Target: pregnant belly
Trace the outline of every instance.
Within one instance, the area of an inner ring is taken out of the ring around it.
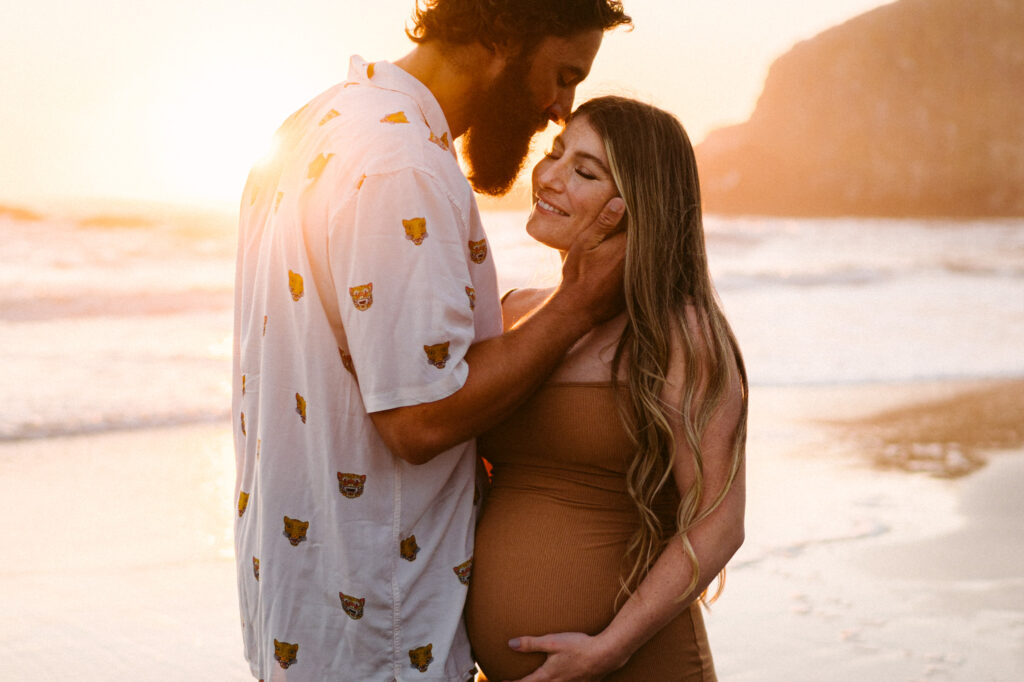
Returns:
[[[611,621],[620,589],[619,579],[625,547],[635,527],[635,513],[629,508],[579,504],[545,494],[516,490],[493,489],[477,529],[474,567],[466,613],[467,626],[473,650],[483,671],[492,680],[519,679],[543,664],[544,654],[521,654],[508,649],[508,640],[514,637],[562,632],[598,633]]]

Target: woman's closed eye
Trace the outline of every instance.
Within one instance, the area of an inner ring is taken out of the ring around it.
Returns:
[[[585,168],[583,167],[576,167],[575,172],[580,176],[586,179],[591,180],[596,180],[597,176]]]

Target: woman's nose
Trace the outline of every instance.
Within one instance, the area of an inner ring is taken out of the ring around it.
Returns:
[[[539,187],[556,191],[560,191],[564,188],[564,183],[562,179],[562,174],[559,162],[558,160],[544,159],[538,164],[537,171],[537,182]]]

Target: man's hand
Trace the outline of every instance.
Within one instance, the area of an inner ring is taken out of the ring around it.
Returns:
[[[623,268],[625,252],[625,235],[619,225],[626,209],[622,198],[614,197],[604,207],[594,222],[576,237],[566,256],[562,269],[562,281],[553,299],[564,300],[594,326],[613,317],[623,310]]]
[[[617,197],[609,201],[593,224],[579,235],[570,249],[563,265],[563,283],[545,304],[517,322],[514,328],[501,336],[474,343],[466,354],[470,373],[462,389],[441,400],[372,413],[371,417],[384,442],[397,457],[413,464],[425,464],[438,454],[489,429],[506,417],[527,398],[554,369],[570,346],[597,324],[613,317],[623,309],[622,279],[626,236],[616,231],[626,208],[622,199]]]
[[[600,643],[599,638],[580,633],[560,633],[536,637],[521,637],[510,641],[510,647],[517,651],[525,653],[542,652],[548,654],[544,664],[532,673],[517,682],[596,682],[624,665],[627,659],[619,660],[611,655]]]

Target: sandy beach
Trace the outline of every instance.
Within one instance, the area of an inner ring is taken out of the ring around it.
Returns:
[[[747,542],[730,566],[725,593],[706,616],[718,672],[722,680],[1012,680],[1024,672],[1024,535],[1018,528],[1022,514],[1024,381],[998,381],[821,387],[753,388],[751,397]],[[250,680],[241,656],[231,539],[233,460],[227,423],[0,443],[0,490],[8,520],[2,531],[0,650],[5,660],[3,679],[160,680]]]
[[[706,617],[720,677],[724,680],[930,680],[1015,680],[1024,672],[1024,535],[1018,526],[1024,507],[1019,490],[1024,481],[1023,419],[1024,381],[957,382],[752,390],[748,475],[747,542],[731,563],[725,593]],[[902,451],[928,453],[899,467],[892,461]],[[976,465],[963,472],[960,454],[967,453]]]

